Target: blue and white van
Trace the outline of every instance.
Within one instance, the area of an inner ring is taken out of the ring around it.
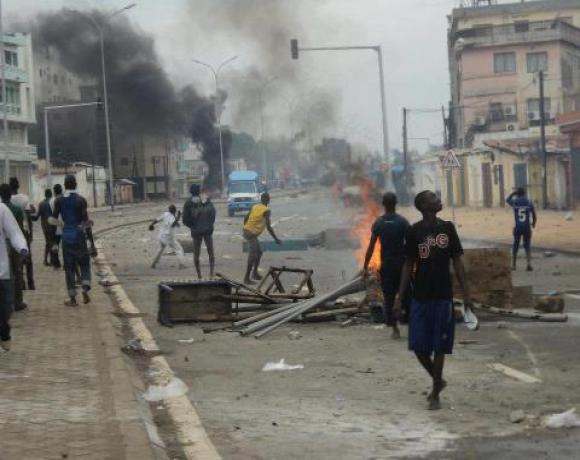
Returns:
[[[228,183],[228,216],[233,217],[237,211],[249,211],[252,206],[260,202],[261,190],[261,186],[259,182],[259,175],[253,171],[234,171],[230,173]]]

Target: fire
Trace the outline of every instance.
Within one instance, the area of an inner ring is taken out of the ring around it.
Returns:
[[[361,202],[362,214],[358,217],[354,227],[353,232],[360,242],[360,247],[356,253],[357,260],[362,269],[366,253],[371,236],[371,228],[377,218],[382,214],[382,210],[379,201],[376,196],[376,191],[374,185],[369,179],[365,178],[360,180],[359,186]],[[373,255],[369,264],[369,270],[378,271],[380,267],[380,241],[377,241]]]

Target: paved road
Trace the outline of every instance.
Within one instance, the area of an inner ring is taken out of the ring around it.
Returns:
[[[448,388],[444,394],[444,410],[435,413],[426,411],[424,396],[429,385],[403,341],[391,342],[385,330],[369,323],[344,329],[333,323],[286,326],[259,341],[225,332],[203,335],[197,325],[181,325],[169,330],[156,324],[158,280],[193,276],[193,264],[185,271],[178,270],[176,257],[167,256],[155,271],[148,267],[157,248],[154,236],[143,227],[119,230],[105,239],[105,250],[132,301],[146,314],[145,319],[175,372],[190,386],[190,395],[214,443],[225,458],[285,459],[368,458],[455,458],[459,459],[570,458],[569,452],[577,452],[578,431],[549,432],[533,427],[534,421],[513,425],[508,419],[513,410],[522,409],[533,418],[579,406],[577,357],[580,317],[580,300],[568,298],[572,319],[568,324],[542,324],[485,318],[480,331],[472,334],[459,326],[456,350],[447,367]],[[296,238],[328,228],[347,225],[358,217],[350,211],[345,211],[325,192],[312,192],[306,195],[274,199],[271,207],[281,239]],[[285,264],[315,269],[315,284],[320,291],[331,290],[358,270],[351,250],[311,249],[307,251],[266,253],[263,266]],[[532,284],[539,290],[572,288],[578,285],[580,260],[563,256],[545,259],[540,255],[535,261],[537,269],[534,273],[517,272],[514,281],[519,284]],[[224,206],[219,206],[216,232],[217,270],[241,278],[246,258],[241,250],[241,217],[227,218]],[[541,384],[522,383],[491,370],[488,365],[498,362],[541,379]],[[157,204],[151,208],[127,209],[116,217],[106,217],[110,222],[157,216],[163,206]],[[264,363],[285,358],[290,364],[304,363],[305,369],[278,373],[261,372]],[[286,336],[290,329],[300,330],[302,338],[293,342]],[[194,338],[193,344],[178,343],[183,338]]]

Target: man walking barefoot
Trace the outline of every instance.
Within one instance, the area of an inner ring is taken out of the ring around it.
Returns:
[[[261,203],[253,206],[244,221],[243,236],[248,244],[248,259],[246,273],[244,279],[244,284],[255,284],[254,280],[260,280],[259,267],[261,259],[263,253],[258,238],[266,228],[277,244],[282,244],[281,240],[277,237],[271,225],[271,215],[268,206],[270,202],[270,197],[268,193],[261,194]]]
[[[407,259],[403,268],[400,288],[396,303],[395,310],[400,313],[401,299],[409,284],[412,272],[415,270],[409,326],[409,349],[415,353],[418,360],[432,378],[432,392],[428,395],[429,410],[440,409],[440,394],[446,385],[443,375],[445,355],[452,353],[454,341],[455,322],[453,304],[452,280],[450,270],[450,264],[452,260],[457,278],[463,294],[465,306],[471,306],[470,296],[465,280],[465,272],[462,259],[463,251],[462,246],[453,223],[439,219],[437,215],[442,209],[441,200],[432,191],[423,191],[415,197],[415,207],[422,213],[422,220],[411,226],[406,235],[406,251]]]
[[[393,313],[394,300],[400,286],[401,274],[405,259],[405,235],[409,227],[409,222],[403,217],[396,213],[397,197],[394,193],[389,192],[384,194],[382,203],[386,213],[377,219],[371,228],[371,237],[365,258],[363,272],[367,274],[370,261],[374,252],[377,240],[381,243],[381,262],[380,277],[384,300],[385,324],[392,329],[392,339],[400,339],[400,333],[397,323],[397,319]]]

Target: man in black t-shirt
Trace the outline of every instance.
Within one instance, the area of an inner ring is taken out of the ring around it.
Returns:
[[[403,217],[396,213],[397,196],[389,191],[383,195],[382,203],[386,213],[379,217],[372,226],[370,243],[367,250],[363,269],[366,274],[378,239],[381,246],[381,264],[380,277],[384,300],[385,324],[393,329],[392,338],[396,339],[400,338],[400,332],[397,323],[397,319],[393,313],[394,300],[400,284],[401,274],[405,259],[405,234],[409,227],[409,222]]]
[[[432,377],[433,389],[429,396],[429,409],[434,410],[440,408],[439,394],[446,385],[443,375],[444,358],[446,354],[452,354],[455,325],[453,306],[452,282],[449,262],[453,262],[455,272],[460,286],[463,292],[465,306],[472,305],[465,280],[465,272],[462,260],[463,251],[462,246],[453,223],[441,220],[435,216],[442,210],[441,200],[431,191],[423,191],[415,197],[415,207],[422,213],[423,219],[410,227],[406,235],[406,261],[403,269],[400,288],[395,310],[399,312],[401,293],[405,293],[414,269],[413,288],[413,297],[411,306],[409,326],[409,349],[413,351],[422,365]]]

